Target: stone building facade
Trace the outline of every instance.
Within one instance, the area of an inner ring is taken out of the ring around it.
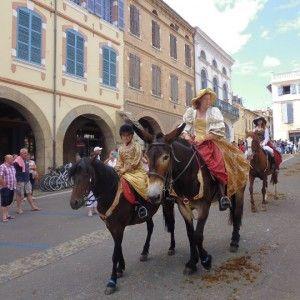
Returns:
[[[183,114],[195,92],[194,85],[194,58],[193,37],[194,29],[165,3],[159,0],[148,0],[142,1],[126,0],[125,4],[124,53],[124,110],[130,113],[145,128],[151,132],[168,132],[181,122]]]
[[[35,154],[38,167],[42,173],[50,166],[57,165],[74,160],[75,153],[88,154],[95,145],[103,146],[105,155],[115,146],[116,126],[118,119],[118,111],[123,109],[123,43],[124,5],[123,1],[106,1],[109,14],[103,15],[103,11],[94,5],[94,1],[64,0],[17,0],[1,1],[0,17],[7,30],[0,31],[0,55],[1,59],[0,78],[0,154],[2,159],[4,154],[15,153],[22,147],[28,147],[31,153]]]

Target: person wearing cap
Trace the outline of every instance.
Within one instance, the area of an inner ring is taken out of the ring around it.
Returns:
[[[253,122],[255,126],[254,130],[253,130],[258,136],[260,140],[262,148],[270,154],[272,158],[274,165],[275,163],[276,170],[279,170],[279,167],[282,161],[282,157],[279,151],[277,151],[275,147],[272,143],[270,139],[270,135],[269,130],[267,126],[267,122],[265,118],[263,117],[259,117],[255,119],[254,118]]]
[[[250,166],[249,162],[245,158],[239,149],[227,141],[225,137],[225,125],[223,116],[220,110],[213,106],[217,96],[211,89],[207,88],[201,90],[196,98],[192,99],[192,107],[188,108],[183,117],[183,122],[187,124],[181,136],[192,143],[204,161],[213,177],[215,178],[218,184],[220,193],[219,204],[219,209],[222,211],[227,209],[231,205],[230,201],[230,197],[245,186],[247,183]]]
[[[98,146],[94,148],[94,154],[96,158],[96,159],[100,161],[101,160],[101,156],[102,150],[104,148],[102,148]]]

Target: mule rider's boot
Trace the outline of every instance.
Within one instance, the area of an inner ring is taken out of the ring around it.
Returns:
[[[227,197],[225,192],[226,188],[223,184],[220,183],[218,184],[219,186],[221,197],[219,200],[219,209],[220,211],[224,211],[231,206],[231,203],[229,198]]]

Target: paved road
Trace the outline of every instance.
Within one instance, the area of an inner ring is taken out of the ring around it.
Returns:
[[[247,193],[239,253],[233,254],[228,252],[231,232],[231,227],[227,225],[228,214],[217,211],[217,206],[213,206],[205,230],[205,247],[213,257],[213,268],[209,273],[200,267],[196,275],[188,277],[181,274],[189,253],[183,221],[177,212],[176,225],[176,255],[170,258],[166,255],[170,238],[164,229],[161,212],[155,218],[155,227],[151,247],[151,255],[149,261],[144,263],[139,262],[139,254],[143,246],[146,229],[144,224],[132,227],[126,230],[123,246],[127,267],[125,275],[119,282],[119,291],[108,297],[103,294],[104,288],[111,271],[111,255],[113,243],[104,225],[96,216],[88,218],[84,210],[75,212],[70,209],[68,203],[68,193],[47,196],[38,199],[43,211],[34,213],[29,210],[12,222],[0,225],[0,299],[109,299],[204,299],[300,299],[299,279],[300,275],[299,201],[300,189],[300,155],[286,161],[280,175],[279,199],[275,201],[270,193],[268,211],[254,214],[250,212],[249,198]],[[261,196],[257,192],[256,199],[259,203]],[[261,189],[257,181],[256,190]]]

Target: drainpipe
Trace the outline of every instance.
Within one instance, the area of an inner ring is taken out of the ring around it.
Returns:
[[[56,167],[56,103],[57,87],[56,83],[57,77],[57,0],[54,0],[54,36],[53,34],[54,39],[53,43],[54,47],[54,58],[53,56],[54,62],[53,60],[54,65],[53,76],[53,139],[52,143],[53,153],[53,167]]]

